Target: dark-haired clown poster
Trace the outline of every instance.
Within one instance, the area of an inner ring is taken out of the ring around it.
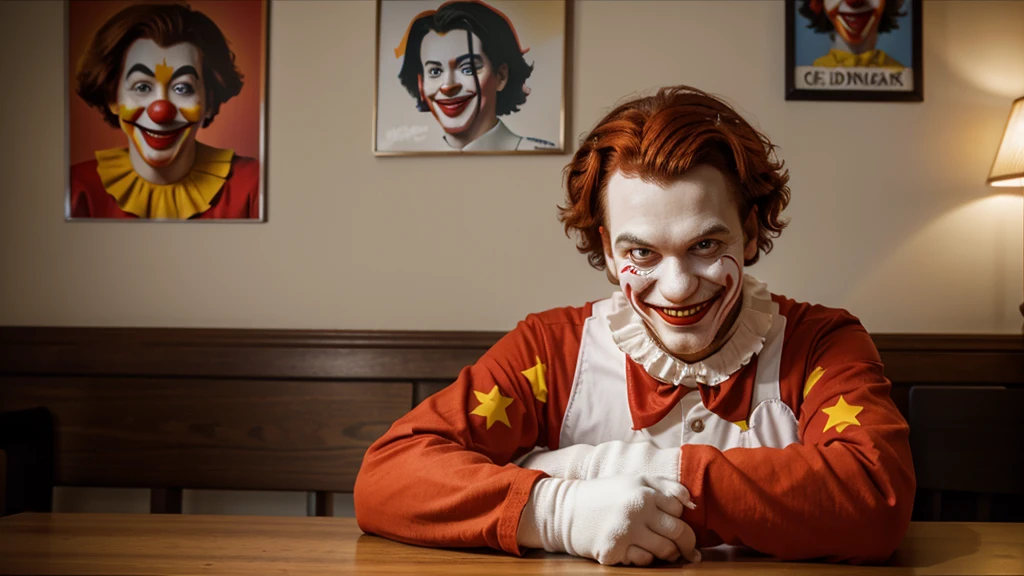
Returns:
[[[264,110],[267,15],[266,0],[211,0],[190,2],[73,0],[67,4],[68,58],[68,181],[65,210],[66,219],[140,220],[155,221],[219,220],[263,222],[264,218]]]
[[[833,100],[918,101],[923,100],[921,60],[921,0],[787,0],[787,99]]]
[[[377,155],[414,154],[503,154],[563,152],[564,133],[564,76],[566,9],[564,0],[378,0],[377,75],[373,149]]]

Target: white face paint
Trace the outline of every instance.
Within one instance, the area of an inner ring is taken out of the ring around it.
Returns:
[[[481,41],[475,34],[470,34],[472,39],[473,57],[470,56],[466,30],[455,29],[441,36],[432,30],[424,37],[421,46],[421,61],[423,68],[421,83],[421,96],[428,104],[432,113],[447,134],[459,134],[466,132],[483,133],[497,122],[496,109],[497,93],[503,89],[507,80],[506,68],[496,69],[484,53]]]
[[[150,39],[139,39],[132,43],[126,53],[118,89],[117,102],[110,105],[111,111],[119,116],[121,127],[130,141],[134,157],[140,158],[154,170],[164,169],[178,162],[191,162],[191,154],[199,124],[205,114],[205,92],[201,76],[203,53],[192,43],[181,43],[163,48]]]
[[[732,314],[740,300],[744,259],[757,253],[756,237],[745,243],[738,206],[723,175],[714,167],[698,166],[667,187],[615,173],[609,181],[606,194],[607,224],[604,236],[606,263],[616,271],[623,292],[654,338],[670,353],[688,363],[710,356],[724,341],[734,318]]]

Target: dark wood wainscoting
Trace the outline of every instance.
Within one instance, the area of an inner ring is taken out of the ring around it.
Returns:
[[[350,492],[365,449],[401,415],[452,380],[502,336],[500,332],[382,332],[219,329],[0,327],[0,412],[41,405],[50,409],[57,424],[56,482],[60,485],[144,487],[154,489],[154,511],[180,511],[180,488],[318,491],[326,504],[329,492]],[[874,336],[893,387],[893,398],[906,416],[910,387],[917,385],[977,385],[1024,386],[1024,338],[1017,336],[879,334]]]

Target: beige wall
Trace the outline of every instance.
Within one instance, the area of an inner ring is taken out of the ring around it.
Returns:
[[[0,157],[0,325],[181,326],[366,329],[507,329],[531,311],[604,297],[611,288],[575,251],[554,216],[561,198],[560,172],[568,157],[374,158],[370,152],[375,8],[372,1],[277,1],[272,8],[270,68],[269,223],[257,225],[63,223],[62,4],[54,1],[0,2],[3,153]],[[1012,99],[1024,93],[1024,2],[926,1],[924,13],[925,102],[920,104],[788,102],[783,99],[783,2],[589,0],[576,3],[569,142],[575,142],[614,102],[631,93],[671,83],[688,83],[726,96],[775,140],[792,173],[791,225],[769,256],[751,271],[788,296],[851,309],[874,332],[1015,332],[1021,320],[1016,308],[1022,298],[1022,196],[999,196],[984,184]]]

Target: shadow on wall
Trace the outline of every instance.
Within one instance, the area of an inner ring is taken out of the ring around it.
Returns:
[[[886,326],[872,325],[870,329],[883,332],[900,326],[906,331],[929,331],[929,325],[957,326],[959,332],[1018,332],[1020,324],[1018,307],[1023,296],[1019,288],[1022,275],[1022,260],[1018,249],[1022,244],[1021,227],[1024,197],[1002,193],[976,200],[952,209],[917,231],[887,254],[879,254],[880,263],[851,288],[848,305],[851,310],[874,308],[878,317],[885,318]],[[934,287],[924,283],[926,278],[945,278],[944,287]],[[988,310],[983,316],[976,313],[980,310]],[[973,301],[973,306],[957,305]],[[893,278],[906,279],[901,282],[893,282]],[[888,296],[879,300],[878,295]]]
[[[999,9],[977,10],[973,2],[927,2],[923,14],[929,21],[929,35],[926,42],[943,47],[934,51],[933,56],[940,58],[960,80],[985,92],[1011,100],[1024,95],[1024,36],[1021,32],[1021,24],[1024,20],[1024,3],[1011,2],[999,3]]]

